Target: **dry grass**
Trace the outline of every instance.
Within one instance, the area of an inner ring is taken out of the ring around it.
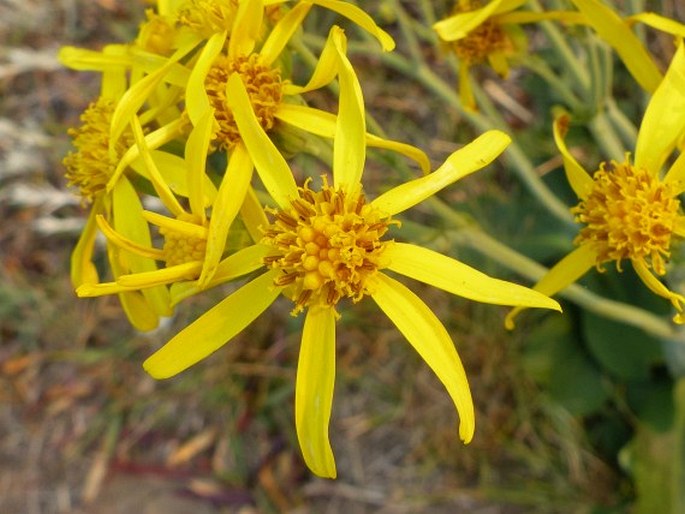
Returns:
[[[68,281],[68,257],[84,218],[77,201],[65,192],[60,161],[69,145],[65,132],[98,90],[97,76],[64,71],[54,58],[58,46],[69,43],[92,47],[131,36],[143,8],[132,0],[6,0],[0,4],[0,33],[4,34],[0,60],[0,306],[0,512],[12,514],[93,513],[138,512],[449,513],[583,512],[596,502],[605,501],[614,473],[591,454],[575,421],[547,401],[525,374],[519,357],[524,338],[503,333],[500,309],[470,304],[427,289],[420,292],[451,329],[469,373],[478,410],[478,430],[474,442],[466,448],[457,439],[455,410],[436,379],[378,311],[367,305],[344,317],[340,329],[337,388],[331,434],[341,476],[336,482],[314,479],[303,466],[293,431],[292,397],[299,329],[283,303],[212,358],[174,380],[156,384],[139,367],[144,357],[226,291],[218,291],[191,303],[169,325],[149,335],[135,334],[126,324],[115,299],[76,300]],[[423,93],[414,86],[395,81],[391,88],[374,84],[371,73],[362,73],[374,114],[400,136],[398,120],[410,120],[406,126],[422,129],[426,146],[446,153],[451,147],[440,136],[431,105],[417,100]]]

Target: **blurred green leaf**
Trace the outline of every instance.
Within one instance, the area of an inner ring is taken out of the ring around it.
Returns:
[[[660,432],[664,432],[668,430],[672,427],[674,419],[673,384],[669,378],[665,377],[660,379],[654,379],[644,382],[632,382],[627,385],[626,394],[626,400],[641,422],[646,424],[653,430]]]

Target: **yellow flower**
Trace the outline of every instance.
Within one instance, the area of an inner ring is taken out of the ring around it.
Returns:
[[[554,122],[555,139],[563,158],[566,175],[580,202],[573,210],[577,221],[584,225],[574,242],[578,247],[553,267],[533,289],[552,296],[577,280],[594,266],[601,270],[604,263],[614,261],[619,270],[623,259],[629,260],[639,277],[652,292],[671,301],[677,312],[674,322],[685,323],[683,311],[685,297],[668,289],[657,277],[666,275],[666,266],[673,238],[685,237],[685,219],[678,196],[685,190],[685,154],[681,153],[663,176],[662,169],[685,132],[685,51],[681,43],[662,82],[654,93],[646,110],[637,138],[634,161],[627,156],[624,162],[603,162],[591,177],[570,154],[563,140],[569,119],[563,115]],[[515,309],[508,315],[506,323],[512,329],[514,317],[522,309]]]
[[[554,13],[540,13],[517,10],[527,2],[523,0],[492,0],[485,2],[478,0],[457,0],[452,15],[434,24],[433,28],[438,34],[442,41],[449,43],[459,60],[459,89],[461,102],[466,107],[474,109],[476,105],[470,83],[470,68],[486,61],[500,76],[507,78],[509,70],[509,59],[525,50],[526,37],[518,25],[556,17]]]
[[[292,179],[264,181],[276,205],[264,230],[263,241],[243,251],[264,252],[261,268],[266,270],[198,318],[145,361],[144,367],[154,378],[169,378],[210,355],[249,325],[282,293],[294,302],[294,313],[306,310],[296,379],[295,416],[298,439],[306,463],[318,476],[336,477],[336,469],[328,435],[335,371],[335,325],[339,301],[346,298],[356,303],[369,295],[396,325],[444,384],[460,416],[460,437],[466,442],[471,440],[475,427],[473,406],[466,375],[448,332],[428,307],[404,285],[384,272],[395,272],[470,299],[497,304],[559,309],[556,302],[527,288],[490,277],[462,263],[428,249],[382,238],[396,215],[491,162],[510,142],[509,136],[497,131],[491,131],[451,155],[436,171],[396,187],[369,201],[363,192],[361,182],[366,153],[365,118],[360,86],[345,53],[345,35],[337,28],[331,33],[340,82],[339,111],[335,126],[332,185],[325,178],[321,187],[314,190],[309,181],[299,188]],[[263,161],[273,168],[288,167],[274,146],[260,146],[265,132],[249,109],[233,109],[246,147],[261,147]],[[248,93],[238,74],[229,77],[229,89],[244,98]],[[253,270],[235,262],[232,274],[243,274]]]

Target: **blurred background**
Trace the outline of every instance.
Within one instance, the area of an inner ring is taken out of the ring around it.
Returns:
[[[467,370],[477,408],[477,432],[470,446],[460,444],[453,405],[433,374],[385,317],[369,301],[345,312],[339,326],[336,390],[330,433],[340,472],[337,481],[317,479],[303,465],[294,431],[293,392],[301,319],[290,317],[288,303],[279,301],[268,313],[215,355],[172,380],[157,383],[142,370],[141,362],[172,335],[227,293],[221,287],[186,303],[176,316],[152,333],[138,334],[128,325],[116,298],[76,299],[69,280],[69,256],[85,218],[77,197],[66,189],[61,160],[71,148],[66,129],[79,123],[79,115],[99,92],[99,75],[63,69],[55,55],[62,44],[98,49],[107,43],[132,40],[147,7],[142,0],[0,0],[0,513],[14,514],[355,513],[618,513],[633,510],[637,496],[635,476],[649,476],[654,491],[671,479],[660,464],[673,448],[673,373],[657,340],[586,314],[565,302],[566,317],[531,311],[513,333],[503,329],[504,308],[478,304],[412,284],[450,330]],[[501,161],[443,193],[442,199],[478,221],[486,232],[548,265],[568,250],[574,232],[550,219]],[[380,63],[376,54],[352,53],[370,113],[391,137],[421,146],[436,163],[478,133],[417,82]],[[505,82],[486,70],[478,77],[542,174],[561,166],[550,132],[552,96],[533,75],[517,71]],[[530,283],[445,236],[446,220],[425,209],[405,225],[418,238],[497,277]],[[595,286],[644,305],[637,279],[608,271]],[[369,188],[396,182],[388,157],[377,153],[368,164]],[[396,17],[391,2],[365,2],[377,21],[396,36]],[[456,83],[439,47],[423,45],[424,58],[447,82]],[[631,116],[639,112],[636,90],[626,85],[619,98]],[[658,37],[650,43],[662,65],[668,62],[673,46]],[[307,98],[314,106],[335,110],[335,95],[325,91]],[[655,3],[652,7],[683,20],[682,5],[675,0]],[[559,173],[546,179],[572,206],[572,196]],[[321,9],[307,19],[312,27],[337,20]],[[669,308],[657,300],[649,308],[665,314]],[[591,148],[582,157],[598,163],[597,151]],[[437,12],[448,13],[448,2],[434,2]],[[303,167],[321,166],[310,158],[298,164]],[[414,2],[403,2],[407,12],[413,14]],[[398,53],[405,48],[398,34]]]

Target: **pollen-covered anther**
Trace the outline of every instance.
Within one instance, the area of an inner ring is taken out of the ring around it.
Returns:
[[[89,105],[80,117],[82,124],[77,128],[69,129],[68,133],[73,139],[73,145],[77,151],[69,153],[64,159],[63,163],[66,169],[65,176],[68,181],[68,185],[78,187],[84,202],[92,202],[99,194],[103,192],[121,157],[129,147],[133,145],[134,139],[130,130],[126,130],[115,144],[110,148],[110,128],[115,105],[113,101],[101,97]]]
[[[265,231],[263,243],[273,248],[273,254],[264,260],[265,265],[282,271],[274,283],[279,286],[287,286],[286,293],[296,304],[293,315],[312,305],[334,306],[343,298],[350,298],[354,303],[373,291],[373,278],[377,271],[388,265],[382,254],[390,241],[381,241],[390,224],[395,222],[388,218],[383,218],[377,210],[366,204],[362,193],[351,197],[343,191],[330,187],[324,176],[321,191],[311,190],[308,181],[299,191],[299,197],[292,200],[289,208],[269,213],[272,221]]]
[[[281,102],[283,95],[283,83],[278,69],[274,69],[264,64],[259,54],[252,54],[248,56],[241,56],[232,60],[225,56],[219,56],[209,70],[205,83],[205,88],[211,105],[215,111],[215,117],[219,125],[219,129],[216,135],[218,146],[224,149],[229,149],[242,140],[232,112],[226,101],[226,86],[229,76],[234,73],[239,73],[248,93],[253,110],[262,128],[267,132],[273,128],[275,120],[275,114]]]
[[[195,261],[201,261],[205,258],[206,248],[206,239],[191,236],[167,227],[160,227],[160,233],[164,238],[163,252],[166,265],[168,267]],[[189,215],[179,217],[179,221],[198,223],[199,221],[195,216]]]
[[[574,243],[591,245],[598,253],[597,265],[614,260],[619,268],[622,259],[638,260],[652,268],[657,275],[664,275],[666,262],[670,256],[671,238],[682,217],[677,191],[671,184],[660,180],[657,176],[642,168],[636,168],[627,160],[623,163],[603,163],[594,175],[594,185],[588,196],[573,209],[577,221],[584,224]]]

